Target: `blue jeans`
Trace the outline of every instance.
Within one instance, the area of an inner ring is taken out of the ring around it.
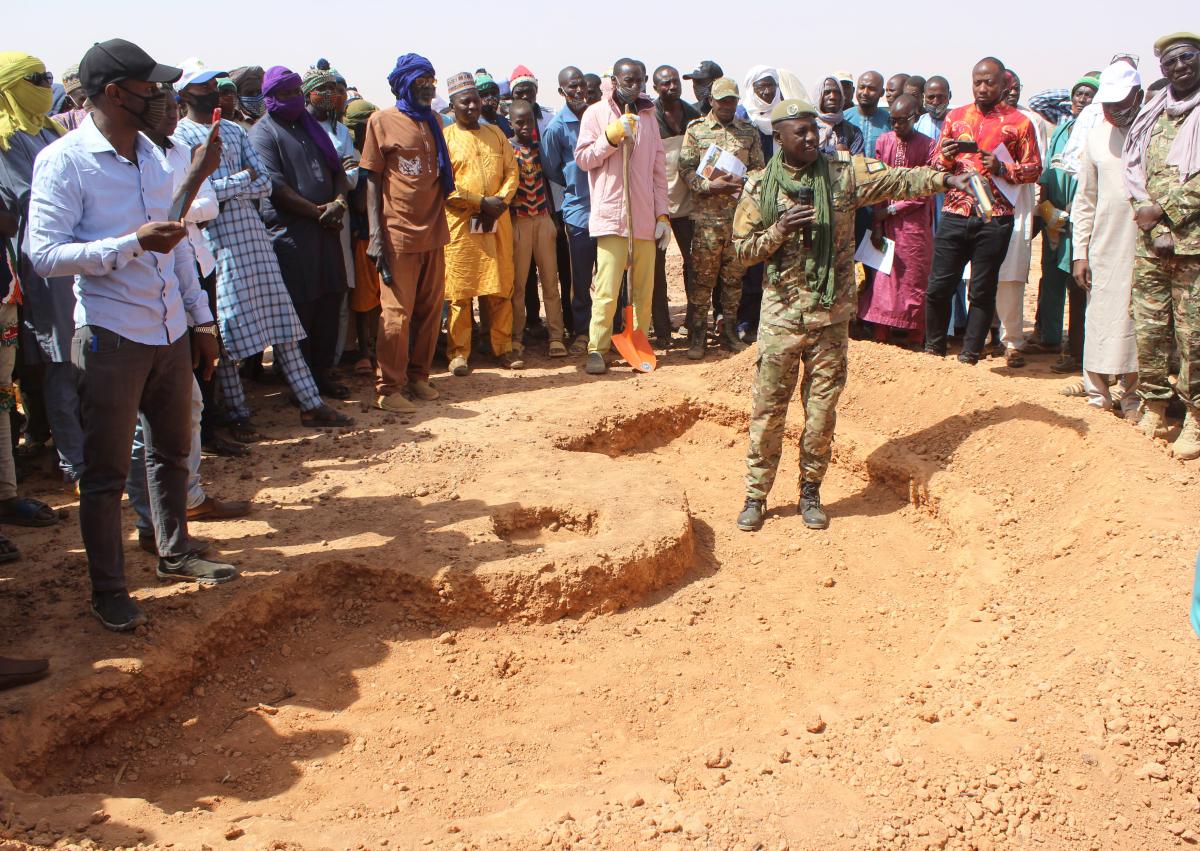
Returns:
[[[59,466],[65,478],[71,481],[78,481],[83,471],[83,429],[80,412],[80,389],[83,377],[79,368],[69,362],[47,364],[43,384],[43,391],[47,415],[59,459]]]
[[[153,535],[155,528],[151,509],[145,461],[146,451],[144,435],[144,415],[139,415],[133,438],[130,469],[126,482],[126,492],[137,515],[136,525],[140,535]],[[187,509],[195,508],[203,503],[206,496],[200,481],[201,443],[200,423],[203,411],[203,398],[198,384],[193,377],[193,388],[191,414],[192,437],[188,460]]]
[[[596,241],[590,235],[587,229],[567,224],[570,255],[570,272],[572,292],[571,307],[575,336],[587,336],[591,318],[591,284],[596,261]]]

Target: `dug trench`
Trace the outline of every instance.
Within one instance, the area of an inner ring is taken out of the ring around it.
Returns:
[[[1187,566],[1197,546],[1195,475],[1111,416],[1054,396],[1045,377],[963,368],[883,346],[856,344],[824,498],[835,523],[826,534],[808,533],[794,514],[800,410],[794,410],[765,529],[750,536],[732,528],[740,503],[754,352],[697,367],[669,360],[651,377],[618,372],[591,384],[550,365],[519,377],[477,372],[416,426],[384,420],[369,431],[278,442],[249,478],[268,519],[213,525],[234,559],[264,564],[227,589],[144,589],[155,619],[146,633],[122,640],[98,635],[72,614],[85,583],[31,574],[27,590],[53,589],[54,605],[28,627],[30,648],[55,629],[89,636],[55,659],[60,674],[0,702],[3,770],[17,787],[0,793],[0,835],[27,842],[85,841],[104,846],[391,847],[998,847],[1161,848],[1200,836],[1195,640],[1186,628]]]

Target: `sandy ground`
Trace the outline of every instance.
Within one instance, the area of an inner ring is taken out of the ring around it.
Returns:
[[[994,359],[972,368],[883,345],[855,342],[825,499],[834,524],[826,533],[807,532],[796,515],[799,409],[795,409],[767,526],[756,535],[737,532],[754,352],[690,363],[675,349],[646,377],[619,366],[601,380],[584,376],[581,362],[538,357],[519,375],[483,365],[469,378],[435,377],[444,397],[408,419],[369,410],[370,384],[355,380],[354,430],[308,433],[275,389],[255,394],[269,438],[246,460],[205,459],[204,476],[213,494],[255,501],[248,520],[193,525],[245,572],[239,582],[211,590],[159,585],[129,526],[128,575],[152,622],[132,637],[106,634],[86,611],[86,569],[72,500],[35,478],[29,487],[65,511],[62,525],[13,534],[26,558],[0,569],[0,646],[7,655],[51,655],[55,673],[39,684],[0,694],[0,846],[232,848],[1170,848],[1200,837],[1200,646],[1186,618],[1196,548],[1196,473],[1113,416],[1061,396],[1046,355],[1013,372]]]

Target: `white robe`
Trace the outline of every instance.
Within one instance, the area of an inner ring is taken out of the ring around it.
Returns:
[[[1077,189],[1070,215],[1073,226],[1073,260],[1088,259],[1092,275],[1092,288],[1088,299],[1085,326],[1084,370],[1117,376],[1138,371],[1134,327],[1130,309],[1133,265],[1137,232],[1123,180],[1122,148],[1128,131],[1104,121],[1091,130],[1083,147]]]
[[[1023,285],[1028,281],[1032,256],[1033,218],[1037,184],[1022,184],[1017,187],[1017,198],[1014,207],[1014,226],[1004,261],[999,272],[998,282],[1017,282]],[[1019,108],[1021,113],[1027,117],[1033,125],[1038,144],[1040,156],[1044,159],[1047,142],[1046,123],[1041,117],[1023,108]]]

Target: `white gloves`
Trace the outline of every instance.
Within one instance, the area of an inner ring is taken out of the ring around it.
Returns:
[[[664,251],[669,247],[671,236],[671,229],[669,223],[660,220],[656,222],[655,235],[655,240],[659,249]]]

